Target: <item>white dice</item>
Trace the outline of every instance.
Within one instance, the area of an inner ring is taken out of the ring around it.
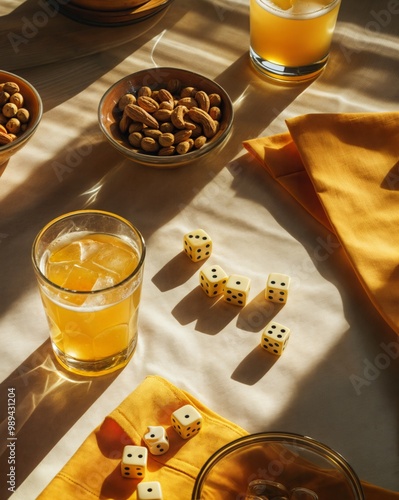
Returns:
[[[159,482],[155,481],[149,481],[147,482],[142,482],[137,485],[137,492],[138,500],[163,500],[162,490]]]
[[[204,259],[208,258],[211,254],[212,250],[212,241],[209,235],[205,231],[201,229],[197,229],[184,235],[183,240],[184,247],[184,251],[193,262],[197,262]]]
[[[197,434],[200,430],[202,425],[202,417],[200,413],[193,406],[188,404],[180,408],[173,412],[171,417],[172,425],[174,429],[183,439],[187,439],[192,437]]]
[[[250,279],[246,277],[241,275],[234,274],[229,276],[224,286],[224,299],[226,302],[240,306],[245,306],[246,302],[248,298],[251,284]]]
[[[121,472],[124,477],[137,479],[141,479],[145,476],[147,464],[148,452],[146,447],[140,446],[128,445],[124,447],[122,459],[121,464]]]
[[[265,291],[265,298],[272,302],[284,304],[287,300],[289,287],[290,283],[290,278],[288,275],[276,273],[271,273],[268,278]]]
[[[270,321],[262,332],[261,339],[261,346],[267,351],[275,355],[280,355],[284,352],[287,343],[290,336],[290,329],[283,325],[276,322]]]
[[[200,272],[200,285],[203,290],[209,297],[213,297],[223,293],[224,286],[227,280],[228,276],[224,270],[218,265],[211,266],[204,267]]]
[[[148,432],[144,435],[143,439],[151,454],[156,455],[161,455],[167,452],[169,448],[169,440],[165,428],[161,426],[148,426]]]

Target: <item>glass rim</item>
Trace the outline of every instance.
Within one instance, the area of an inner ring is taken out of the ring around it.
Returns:
[[[250,434],[238,438],[226,444],[220,448],[210,457],[206,461],[202,466],[196,478],[192,494],[191,500],[200,500],[200,495],[205,482],[213,467],[232,452],[235,452],[241,449],[243,445],[260,443],[265,442],[285,444],[293,446],[300,446],[308,451],[312,451],[321,455],[328,461],[339,467],[342,472],[345,473],[345,477],[350,480],[354,492],[357,496],[355,500],[365,500],[365,498],[361,483],[356,473],[352,467],[341,454],[328,446],[308,436],[289,432],[280,432],[262,432]]]
[[[309,12],[301,13],[293,13],[288,10],[286,11],[278,7],[278,5],[274,4],[273,0],[255,0],[257,4],[262,4],[265,8],[267,10],[271,11],[280,17],[282,17],[293,20],[298,19],[310,19],[314,17],[321,12],[329,10],[333,8],[337,4],[341,3],[341,0],[331,0],[327,5],[323,6],[319,6]]]
[[[57,217],[48,222],[36,235],[33,242],[31,252],[31,256],[35,272],[50,286],[60,291],[75,295],[94,295],[117,289],[129,282],[143,267],[146,251],[146,245],[142,234],[133,224],[123,217],[108,211],[93,209],[81,209],[64,214]],[[95,290],[90,290],[86,291],[69,289],[58,285],[45,276],[36,260],[36,249],[41,236],[50,228],[60,221],[79,215],[84,215],[86,214],[95,214],[107,216],[113,219],[116,219],[123,223],[133,230],[137,235],[141,244],[141,254],[138,262],[134,270],[125,278],[121,281],[111,286]]]

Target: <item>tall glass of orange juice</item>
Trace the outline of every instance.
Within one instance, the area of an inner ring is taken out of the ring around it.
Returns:
[[[250,58],[255,68],[265,75],[279,80],[298,81],[314,78],[323,70],[328,60],[332,38],[340,6],[341,0],[250,0]]]
[[[82,210],[63,215],[49,222],[36,236],[32,249],[32,260],[49,326],[52,346],[56,357],[63,367],[78,374],[96,376],[116,370],[126,365],[135,350],[138,333],[138,317],[145,256],[145,243],[141,234],[129,221],[115,214],[96,210]]]

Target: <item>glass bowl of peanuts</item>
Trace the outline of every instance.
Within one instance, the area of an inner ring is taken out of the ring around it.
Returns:
[[[321,442],[307,436],[285,432],[265,432],[252,434],[237,439],[219,449],[205,462],[196,478],[191,500],[264,500],[364,500],[365,498],[360,480],[350,465],[340,454]]]
[[[4,167],[12,155],[22,148],[34,134],[41,120],[43,112],[43,107],[41,98],[34,86],[20,76],[6,71],[0,70],[0,166]]]
[[[106,91],[99,104],[98,117],[101,130],[113,147],[129,159],[143,165],[156,168],[174,168],[186,165],[202,158],[209,153],[220,149],[225,143],[231,131],[234,113],[231,99],[223,88],[211,79],[184,69],[165,67],[157,67],[140,71],[122,78]]]

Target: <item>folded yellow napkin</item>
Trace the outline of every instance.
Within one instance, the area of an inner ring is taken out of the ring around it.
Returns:
[[[244,430],[214,413],[189,394],[179,389],[164,379],[156,376],[149,376],[108,416],[100,426],[91,433],[76,453],[38,498],[42,500],[81,500],[98,498],[105,499],[136,499],[137,480],[122,478],[120,471],[120,462],[124,446],[131,444],[142,446],[148,425],[161,425],[167,428],[170,444],[169,451],[164,455],[156,456],[149,454],[148,470],[145,477],[146,481],[160,481],[165,500],[190,500],[195,479],[204,462],[223,445],[246,434]],[[204,423],[200,435],[188,440],[181,439],[170,426],[172,412],[186,404],[190,404],[196,407],[203,417]]]
[[[334,232],[351,263],[360,281],[374,305],[389,325],[399,334],[399,112],[379,113],[315,114],[303,115],[286,121],[288,132],[269,137],[253,139],[244,142],[244,147],[257,158],[273,177],[317,220]]]
[[[156,456],[149,454],[148,466],[144,481],[160,481],[165,500],[190,500],[195,480],[202,466],[209,457],[222,446],[240,437],[247,435],[246,431],[210,410],[190,394],[177,388],[166,380],[156,376],[149,376],[88,436],[76,453],[39,496],[38,500],[79,500],[108,499],[129,500],[136,499],[137,480],[122,478],[120,471],[120,462],[124,445],[130,444],[143,445],[142,439],[147,430],[147,425],[161,425],[166,426],[170,441],[169,451],[165,455]],[[181,439],[170,426],[171,413],[185,404],[190,404],[196,407],[203,417],[203,426],[199,434],[188,440]],[[399,495],[368,484],[363,482],[366,500],[399,500]],[[244,474],[245,481],[252,474],[253,470],[246,471],[242,463],[237,463],[237,476]],[[230,499],[225,494],[220,500]],[[213,495],[212,500],[219,498]],[[231,484],[226,488],[233,488]]]

